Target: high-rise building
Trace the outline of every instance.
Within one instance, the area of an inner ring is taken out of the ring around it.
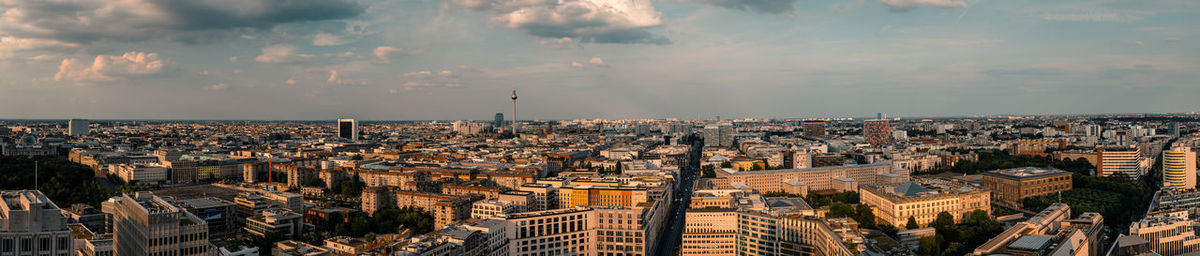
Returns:
[[[702,131],[705,143],[705,146],[712,146],[729,147],[733,145],[734,136],[735,136],[732,123],[728,122],[721,122],[719,123],[705,125],[704,130]]]
[[[1196,186],[1196,167],[1196,152],[1189,147],[1175,147],[1169,150],[1163,151],[1163,188],[1167,187],[1185,189],[1194,189]]]
[[[882,119],[864,120],[863,133],[865,140],[873,146],[881,146],[889,143],[892,135],[892,129],[888,120]]]
[[[0,206],[0,251],[0,255],[74,255],[73,231],[67,227],[67,219],[63,214],[60,208],[39,191],[33,190],[21,190],[17,191],[0,191],[0,197],[4,202]]]
[[[211,245],[208,240],[208,224],[202,219],[173,204],[172,199],[159,197],[150,192],[138,192],[133,196],[126,194],[119,197],[114,197],[103,203],[104,212],[113,214],[114,251],[116,255],[210,255]]]
[[[338,137],[354,141],[358,140],[358,124],[357,120],[353,119],[338,119]]]
[[[504,129],[505,122],[504,115],[503,113],[496,113],[492,124],[493,128],[494,129],[498,131]]]
[[[826,127],[825,121],[821,120],[807,120],[803,122],[802,127],[803,131],[802,132],[804,136],[814,138],[823,138],[826,134]]]
[[[83,119],[72,119],[68,121],[69,130],[68,135],[74,137],[78,137],[85,136],[89,134],[89,120]]]

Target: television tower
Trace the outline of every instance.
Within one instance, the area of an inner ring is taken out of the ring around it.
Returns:
[[[512,133],[514,137],[514,139],[518,139],[517,130],[517,98],[518,100],[517,92],[514,84],[513,88],[511,98],[513,102],[513,106],[512,129],[513,129]]]

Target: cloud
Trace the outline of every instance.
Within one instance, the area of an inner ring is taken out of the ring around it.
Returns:
[[[330,75],[328,79],[327,78],[327,83],[337,83],[339,80],[338,74],[337,70],[330,70]]]
[[[428,70],[423,70],[421,71],[409,72],[402,74],[402,85],[405,90],[412,90],[420,88],[453,88],[462,86],[462,75],[458,72],[450,70],[444,70],[435,72]]]
[[[285,84],[290,85],[295,85],[296,83],[297,82],[293,79],[287,79],[285,82]]]
[[[603,59],[602,59],[598,57],[592,57],[588,62],[593,65],[595,66],[602,67],[606,67],[608,66]]]
[[[519,30],[533,36],[556,39],[571,38],[580,42],[595,43],[626,43],[669,44],[671,40],[647,30],[662,25],[661,13],[656,10],[650,0],[566,0],[558,1],[514,0],[452,0],[453,4],[477,10],[493,12],[492,22],[497,25]]]
[[[232,56],[229,58],[229,62],[234,63],[238,61],[238,57],[236,56]]]
[[[968,6],[967,3],[962,0],[878,0],[892,11],[902,12],[900,11],[908,11],[916,8],[921,5],[945,8],[964,8]]]
[[[386,46],[381,46],[374,49],[373,53],[376,57],[385,62],[403,55],[403,49]]]
[[[74,81],[78,82],[95,81],[109,81],[124,78],[144,76],[158,73],[163,70],[165,63],[156,53],[134,52],[127,52],[122,55],[97,55],[90,65],[74,58],[64,59],[59,66],[59,70],[54,77],[54,81]]]
[[[608,65],[602,58],[598,57],[594,57],[584,61],[572,61],[570,66],[574,68],[584,68],[589,66],[596,67],[608,67]]]
[[[794,14],[796,10],[795,5],[799,0],[696,0],[699,2],[736,10],[750,11],[759,13],[772,14]]]
[[[321,32],[314,36],[313,43],[314,46],[333,46],[340,45],[348,43],[339,36],[327,33]]]
[[[563,37],[561,38],[547,39],[539,40],[539,45],[545,46],[556,49],[560,49],[574,46],[578,45],[576,41],[569,37]]]
[[[42,40],[43,44],[72,44],[86,46],[98,41],[131,42],[158,40],[187,43],[199,43],[237,34],[268,30],[280,24],[309,21],[331,20],[355,17],[363,13],[366,8],[355,0],[212,0],[72,0],[68,1],[0,1],[0,33],[17,38]]]
[[[307,54],[299,54],[295,53],[296,47],[291,45],[281,44],[272,45],[262,48],[262,54],[255,58],[256,61],[264,63],[292,63],[313,57],[313,55]]]
[[[30,38],[20,38],[9,36],[0,37],[0,59],[5,59],[5,56],[10,56],[14,53],[28,51],[51,51],[65,49],[70,49],[78,47],[79,45],[75,43],[57,41],[44,39]],[[5,32],[0,32],[1,35]]]
[[[1045,20],[1056,21],[1091,22],[1128,22],[1141,20],[1145,17],[1145,12],[1131,11],[1119,11],[1097,10],[1071,10],[1073,11],[1041,13],[1040,17]]]
[[[1155,33],[1170,36],[1189,36],[1193,35],[1200,34],[1200,29],[1181,28],[1167,27],[1142,27],[1137,29],[1138,31],[1150,33]]]
[[[1168,43],[1177,43],[1181,41],[1181,39],[1179,38],[1168,38],[1164,40],[1164,41]]]
[[[1135,44],[1139,46],[1143,46],[1146,44],[1142,41],[1138,40],[1139,41],[1135,41]]]
[[[216,90],[224,90],[229,88],[229,84],[225,83],[218,83],[210,86],[209,89]]]

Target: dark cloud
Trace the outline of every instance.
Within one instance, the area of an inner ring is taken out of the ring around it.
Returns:
[[[130,1],[95,0],[65,0],[61,1],[11,1],[0,4],[0,36],[9,36],[19,38],[33,38],[83,44],[104,40],[131,42],[159,39],[185,43],[200,43],[218,34],[247,30],[264,29],[286,23],[350,18],[360,15],[366,8],[353,0],[152,0]]]
[[[575,41],[591,43],[627,43],[650,44],[669,44],[670,40],[663,36],[653,33],[647,30],[662,25],[661,13],[657,11],[649,0],[628,0],[622,1],[596,0],[531,1],[527,0],[453,0],[452,4],[480,11],[489,11],[495,13],[491,21],[505,27],[519,30],[534,36],[557,39],[570,38]]]
[[[698,0],[701,2],[727,8],[768,14],[793,14],[796,10],[795,5],[799,0]]]

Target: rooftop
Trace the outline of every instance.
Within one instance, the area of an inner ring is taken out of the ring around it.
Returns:
[[[1055,176],[1064,175],[1068,175],[1071,173],[1069,172],[1051,168],[1027,167],[1022,167],[1018,168],[1004,169],[988,171],[983,175],[992,176],[996,176],[1005,178],[1022,180],[1027,179]]]

